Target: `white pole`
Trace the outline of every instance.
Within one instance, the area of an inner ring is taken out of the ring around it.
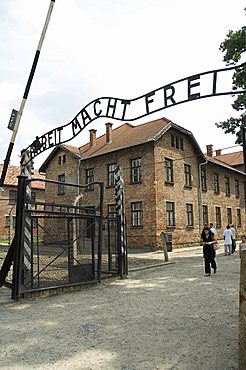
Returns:
[[[25,105],[30,89],[33,78],[35,72],[39,57],[41,49],[44,39],[48,26],[53,8],[55,1],[56,0],[51,0],[48,11],[43,29],[41,35],[35,55],[31,70],[29,76],[24,93],[17,116],[16,121],[14,125],[13,131],[10,142],[4,162],[3,168],[0,181],[0,188],[2,188],[3,187],[11,155],[16,137]]]

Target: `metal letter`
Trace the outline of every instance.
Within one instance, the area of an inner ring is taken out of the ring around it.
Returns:
[[[150,97],[155,95],[155,91],[153,92],[151,92],[145,95],[146,110],[147,114],[151,113],[149,111],[149,104],[154,102],[154,99],[149,99]]]
[[[102,111],[101,109],[99,112],[96,112],[96,104],[101,104],[101,101],[100,100],[96,100],[94,103],[94,112],[95,116],[99,117],[101,115]]]
[[[200,79],[200,75],[194,75],[196,76],[192,76],[188,78],[188,100],[191,100],[196,99],[200,97],[200,93],[191,94],[191,88],[193,87],[200,86],[200,81],[193,84],[191,84],[192,81]]]
[[[164,107],[165,107],[169,106],[167,105],[167,101],[170,99],[172,103],[173,106],[174,104],[175,106],[176,102],[173,98],[174,94],[175,94],[175,90],[174,86],[170,85],[166,85],[168,86],[164,86]],[[167,90],[171,90],[171,95],[167,96]]]

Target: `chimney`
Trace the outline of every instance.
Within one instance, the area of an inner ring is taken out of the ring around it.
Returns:
[[[98,130],[92,129],[89,130],[90,134],[90,146],[91,148],[95,146],[96,144],[96,131]]]
[[[213,157],[213,145],[211,144],[207,145],[206,144],[207,150],[207,154],[209,157]]]
[[[112,142],[112,125],[114,124],[110,123],[106,123],[105,126],[106,124],[106,142],[107,144],[111,142]]]
[[[217,149],[219,150],[216,150],[216,156],[221,156],[221,149]]]

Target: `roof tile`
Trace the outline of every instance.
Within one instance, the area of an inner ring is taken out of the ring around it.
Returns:
[[[96,145],[90,148],[90,142],[80,147],[79,149],[83,159],[88,158],[94,156],[105,154],[116,150],[125,148],[145,143],[150,141],[154,141],[157,135],[163,130],[169,128],[170,121],[165,118],[161,118],[156,120],[135,126],[129,123],[126,123],[118,127],[112,131],[112,140],[110,143],[106,143],[106,134],[101,136],[96,139]]]
[[[244,163],[243,155],[243,151],[239,151],[237,152],[229,153],[216,156],[214,158],[225,163],[229,164],[230,166],[234,166],[239,165]]]
[[[20,167],[11,165],[9,165],[7,171],[4,183],[4,185],[11,186],[17,186],[18,184],[18,180],[17,176],[21,175],[20,174]],[[45,176],[41,174],[36,170],[34,170],[32,176],[32,178],[45,179]],[[44,182],[38,181],[36,182],[35,183],[35,188],[42,189],[46,188]],[[3,164],[0,164],[0,172],[2,173],[3,168]]]

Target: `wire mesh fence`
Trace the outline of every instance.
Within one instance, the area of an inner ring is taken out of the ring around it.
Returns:
[[[103,218],[100,186],[95,183],[94,201],[93,206],[87,196],[86,187],[82,187],[74,190],[72,185],[65,184],[67,196],[65,204],[64,197],[58,197],[59,202],[35,202],[27,201],[25,205],[23,223],[23,256],[22,260],[23,278],[21,289],[21,293],[32,290],[76,284],[92,281],[99,281],[105,275],[118,273],[118,229],[117,218]],[[48,187],[58,185],[48,182]]]

